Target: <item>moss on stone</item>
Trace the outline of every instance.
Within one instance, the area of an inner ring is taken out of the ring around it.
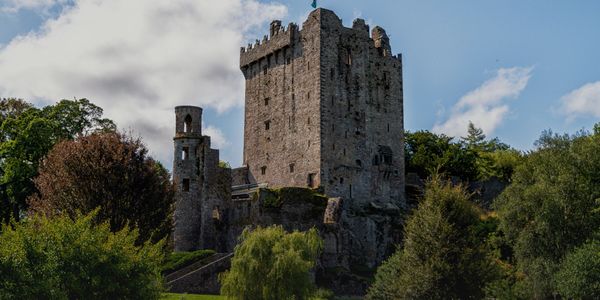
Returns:
[[[257,193],[257,198],[262,199],[263,200],[262,204],[264,208],[280,208],[284,202],[295,203],[308,203],[313,205],[316,209],[321,210],[326,208],[328,199],[325,195],[323,195],[312,189],[293,187],[286,187],[282,188],[276,189],[261,188]]]

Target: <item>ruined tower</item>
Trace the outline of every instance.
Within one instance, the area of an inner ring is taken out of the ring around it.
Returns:
[[[176,201],[174,216],[174,241],[175,251],[188,251],[200,249],[213,249],[217,250],[226,248],[224,234],[219,234],[226,229],[224,217],[228,208],[231,192],[231,174],[229,169],[219,167],[219,151],[210,148],[210,137],[202,135],[201,128],[202,108],[193,106],[179,106],[175,108],[176,120],[174,143],[173,181],[176,189]]]
[[[372,32],[362,19],[355,20],[351,29],[344,27],[341,20],[330,10],[318,9],[311,12],[301,29],[292,23],[285,29],[279,21],[272,21],[269,35],[254,44],[241,49],[240,66],[246,80],[245,106],[244,163],[248,168],[248,183],[265,183],[272,187],[294,186],[320,188],[330,197],[342,197],[354,205],[363,206],[369,202],[400,204],[404,201],[403,98],[402,81],[402,63],[400,55],[392,55],[389,39],[384,29],[376,26]]]

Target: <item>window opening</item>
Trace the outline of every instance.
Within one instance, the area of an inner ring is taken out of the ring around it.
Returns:
[[[182,152],[182,158],[180,159],[184,160],[188,160],[189,158],[189,147],[183,147]]]
[[[184,192],[188,192],[190,188],[190,180],[186,178],[187,179],[183,179],[182,186],[182,188]]]
[[[193,131],[191,131],[192,120],[191,116],[189,114],[185,117],[184,122],[184,131],[185,133],[189,133]]]

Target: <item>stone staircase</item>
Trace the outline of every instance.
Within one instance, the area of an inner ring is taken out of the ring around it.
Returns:
[[[233,253],[217,253],[209,257],[198,261],[171,273],[165,276],[166,286],[170,292],[179,293],[199,293],[218,294],[220,289],[220,285],[218,281],[218,274],[229,269]]]

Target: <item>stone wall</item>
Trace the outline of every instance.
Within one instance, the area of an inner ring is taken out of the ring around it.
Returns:
[[[242,49],[240,61],[242,71],[246,79],[246,94],[244,160],[253,183],[267,183],[272,187],[294,186],[301,187],[322,187],[328,196],[352,199],[360,206],[375,199],[400,205],[404,200],[403,115],[402,64],[400,56],[392,56],[388,36],[382,28],[376,27],[371,36],[364,20],[356,20],[352,28],[344,28],[341,21],[331,10],[317,9],[310,14],[299,31],[293,23],[283,32],[279,20],[272,23],[270,36],[248,49]]]
[[[199,249],[212,249],[219,251],[228,249],[226,234],[228,221],[224,212],[229,209],[232,183],[231,170],[219,167],[219,151],[211,148],[210,137],[201,135],[201,126],[202,108],[190,106],[180,106],[175,108],[176,118],[176,132],[174,140],[174,151],[173,180],[176,191],[176,201],[174,215],[174,251],[191,251]]]

